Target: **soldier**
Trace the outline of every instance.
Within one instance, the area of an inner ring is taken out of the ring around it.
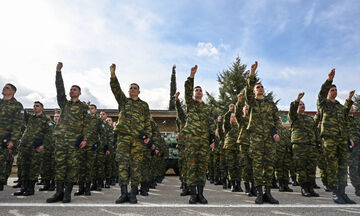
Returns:
[[[110,86],[119,106],[119,110],[120,110],[118,123],[115,129],[115,133],[120,137],[117,141],[117,155],[116,157],[119,164],[119,183],[121,187],[121,196],[116,201],[116,203],[123,203],[129,200],[129,202],[133,204],[137,203],[137,198],[136,198],[138,186],[141,180],[141,174],[140,169],[142,159],[143,145],[148,144],[152,135],[151,132],[150,113],[148,105],[146,102],[141,100],[138,96],[140,92],[139,86],[135,83],[130,84],[129,93],[130,98],[127,98],[121,89],[117,78],[115,74],[116,65],[112,64],[110,68],[111,76]],[[131,190],[128,196],[127,186],[131,180]],[[147,138],[142,141],[141,133],[146,134]]]
[[[104,171],[105,177],[105,188],[110,188],[112,175],[113,173],[114,157],[115,151],[114,138],[113,127],[108,124],[106,120],[108,115],[104,112],[100,112],[103,114],[101,116],[102,122],[104,126],[104,132],[106,143],[104,151],[105,152],[104,159],[104,163],[105,173]],[[101,185],[103,184],[103,180],[104,178],[98,180],[101,181]]]
[[[349,172],[351,183],[355,189],[355,195],[360,196],[360,169],[359,165],[360,155],[360,119],[353,116],[355,111],[353,105],[350,110],[348,125],[349,130],[351,139],[354,144],[354,146],[352,149],[350,158],[349,163]]]
[[[191,194],[189,201],[190,204],[196,204],[196,202],[203,204],[208,203],[203,194],[203,191],[206,180],[206,171],[208,162],[209,150],[209,146],[214,149],[214,142],[215,136],[213,133],[215,129],[214,121],[211,118],[209,114],[210,112],[209,108],[202,100],[203,92],[202,94],[202,89],[199,85],[194,88],[194,77],[197,70],[197,65],[191,69],[190,75],[185,83],[185,98],[187,109],[187,120],[182,132],[186,144],[187,166],[187,184],[190,188]],[[195,192],[197,187],[197,193]]]
[[[321,133],[327,165],[326,167],[327,175],[327,183],[333,193],[333,199],[335,203],[342,204],[355,204],[355,202],[348,197],[345,192],[345,188],[347,185],[347,161],[349,157],[348,146],[349,135],[347,131],[347,117],[353,103],[352,98],[355,92],[354,90],[350,92],[344,106],[339,103],[336,99],[337,95],[337,89],[333,82],[335,74],[335,69],[332,69],[328,76],[328,78],[322,86],[319,94],[317,103],[320,109],[322,114],[321,129]]]
[[[224,146],[225,138],[225,132],[223,127],[224,123],[224,119],[221,117],[220,123],[218,120],[217,130],[219,134],[219,149],[220,153],[219,163],[219,167],[221,179],[221,182],[223,186],[223,189],[227,189],[228,187],[227,181],[228,177],[228,170],[225,152]]]
[[[250,136],[250,147],[249,151],[253,162],[253,173],[255,182],[255,186],[257,190],[257,197],[255,201],[256,204],[261,204],[264,202],[268,202],[272,204],[279,204],[279,201],[273,198],[271,194],[271,190],[274,166],[274,156],[276,152],[274,141],[279,142],[280,138],[277,132],[277,126],[279,123],[279,117],[276,105],[272,102],[264,99],[264,86],[260,83],[256,83],[255,74],[258,64],[257,61],[251,67],[251,72],[247,82],[247,85],[245,90],[246,104],[248,104],[250,112],[250,116],[249,123],[247,128]],[[265,193],[263,194],[262,185],[265,185]]]
[[[0,137],[2,145],[0,149],[0,161],[2,161],[0,164],[0,191],[2,191],[7,183],[6,163],[3,162],[17,149],[17,143],[20,138],[21,130],[23,123],[24,116],[24,112],[22,104],[16,100],[14,96],[17,90],[13,84],[7,83],[3,88],[2,93],[3,97],[0,101]]]
[[[239,133],[239,128],[234,111],[234,104],[229,104],[229,111],[225,114],[224,119],[225,140],[224,142],[225,156],[228,166],[229,179],[231,183],[232,187],[232,192],[243,192],[241,185],[241,170],[239,166],[240,157],[239,152],[239,143],[238,145],[237,140]]]
[[[214,157],[214,185],[222,185],[221,177],[220,162],[220,152],[222,147],[220,143],[221,143],[220,140],[219,128],[223,126],[220,126],[219,124],[223,125],[222,124],[222,116],[218,116],[217,121],[217,128],[215,131],[215,146],[212,150]]]
[[[114,123],[111,117],[107,117],[106,120],[107,124],[110,126],[111,132],[113,137],[111,141],[112,141],[110,156],[111,170],[110,176],[111,178],[111,186],[115,186],[117,177],[118,175],[118,166],[116,160],[116,153],[117,145],[116,147],[117,140],[117,136],[114,132]]]
[[[46,202],[51,203],[61,201],[68,204],[71,200],[71,194],[74,182],[76,182],[77,172],[77,157],[80,150],[86,147],[87,143],[87,139],[91,134],[93,132],[88,129],[88,125],[90,116],[90,112],[87,105],[79,100],[79,96],[81,95],[81,89],[78,85],[73,85],[70,90],[70,96],[71,100],[66,100],[65,90],[61,72],[63,65],[60,61],[56,68],[56,80],[57,98],[58,104],[61,110],[61,117],[55,129],[54,135],[56,140],[55,145],[56,177],[55,175],[56,187],[56,193],[51,197],[46,200]]]
[[[42,156],[40,153],[44,148],[44,146],[49,146],[46,142],[48,136],[51,132],[52,124],[50,120],[43,112],[43,105],[40,101],[35,101],[33,108],[34,114],[27,117],[26,128],[24,133],[21,139],[21,152],[22,158],[21,162],[22,172],[21,177],[22,175],[23,186],[19,192],[15,192],[13,196],[29,196],[34,194],[34,187],[39,175],[41,163]]]

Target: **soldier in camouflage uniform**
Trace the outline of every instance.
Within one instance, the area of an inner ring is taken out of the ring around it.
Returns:
[[[77,180],[79,187],[78,191],[73,194],[76,196],[84,195],[89,196],[91,195],[90,188],[91,183],[92,179],[92,175],[94,171],[94,163],[96,156],[96,151],[101,145],[101,140],[104,135],[104,130],[105,126],[101,119],[96,115],[97,109],[96,105],[92,104],[89,107],[91,114],[91,116],[88,123],[88,127],[91,132],[90,136],[87,137],[87,144],[84,148],[80,149],[78,156],[78,162],[77,169],[78,180]]]
[[[223,189],[227,189],[228,187],[227,181],[228,177],[228,170],[225,152],[224,146],[225,142],[225,131],[223,125],[224,127],[224,120],[221,116],[221,120],[219,123],[218,121],[217,130],[219,134],[219,145],[220,153],[219,165],[221,180],[222,186],[223,184]]]
[[[107,124],[110,126],[112,133],[113,138],[112,141],[113,141],[111,151],[111,172],[111,186],[115,186],[117,180],[118,172],[118,165],[116,161],[116,157],[117,141],[117,136],[114,132],[114,123],[111,117],[107,117],[106,120]]]
[[[182,135],[184,136],[186,156],[187,156],[187,184],[190,188],[191,194],[189,201],[190,204],[196,204],[196,202],[203,204],[207,204],[207,201],[203,195],[203,191],[206,180],[206,172],[210,147],[213,148],[215,136],[213,133],[215,129],[214,122],[209,115],[210,111],[207,105],[202,100],[202,90],[200,86],[194,87],[194,77],[197,70],[196,64],[191,70],[190,76],[185,83],[185,98],[187,110],[187,116],[186,123],[182,131]],[[197,186],[197,193],[196,194],[196,188]]]
[[[214,160],[213,164],[214,168],[214,185],[222,185],[221,177],[220,162],[220,151],[222,147],[220,143],[220,136],[218,128],[221,126],[218,126],[218,125],[222,123],[222,116],[218,116],[217,120],[217,128],[215,132],[215,146],[212,150],[214,157],[213,161]]]
[[[104,132],[105,138],[107,145],[104,150],[105,152],[104,158],[105,164],[105,174],[105,188],[110,188],[111,180],[111,179],[113,175],[113,170],[115,155],[115,150],[116,150],[114,142],[114,136],[113,127],[107,123],[106,118],[105,116],[102,116],[102,121],[104,125]],[[101,186],[103,183],[103,179],[101,179]]]
[[[51,197],[46,200],[46,202],[51,203],[61,201],[65,203],[71,202],[71,194],[74,182],[77,182],[77,162],[79,150],[85,148],[87,144],[87,138],[93,133],[88,128],[90,113],[87,105],[79,100],[79,96],[81,95],[81,89],[79,86],[73,85],[70,90],[70,96],[71,100],[67,100],[63,81],[61,71],[63,64],[59,62],[56,68],[56,80],[57,98],[58,104],[61,110],[61,116],[54,133],[55,139],[55,148],[56,174],[55,178],[56,184],[56,193]]]
[[[318,133],[317,124],[314,119],[310,116],[305,114],[305,104],[301,100],[305,93],[300,93],[295,101],[290,104],[289,118],[291,125],[291,142],[293,146],[293,150],[294,158],[296,165],[297,182],[299,182],[301,187],[301,194],[306,197],[318,197],[319,195],[314,190],[314,186],[316,175],[316,166],[317,162],[318,150],[321,144]]]
[[[22,174],[21,174],[23,183],[22,184],[23,186],[20,191],[14,193],[15,196],[29,196],[34,194],[34,187],[39,175],[41,163],[42,155],[39,153],[48,146],[47,142],[47,138],[50,133],[52,128],[52,124],[50,120],[43,112],[43,105],[40,101],[35,101],[33,106],[34,114],[32,115],[28,114],[26,117],[26,128],[24,133],[21,139],[21,147],[20,149],[22,157],[22,160],[20,161],[22,169]]]
[[[347,100],[346,101],[344,106],[339,103],[336,99],[337,94],[337,90],[336,86],[332,84],[335,74],[335,68],[328,74],[328,78],[322,86],[319,94],[317,103],[322,114],[321,129],[321,133],[327,165],[327,183],[333,193],[333,199],[335,203],[342,204],[355,204],[355,202],[348,197],[345,192],[345,188],[347,185],[347,161],[349,157],[348,145],[349,137],[347,129],[347,117],[353,103],[352,98],[355,91],[351,91]]]
[[[116,201],[116,203],[125,203],[128,199],[130,203],[137,203],[137,199],[136,197],[138,190],[138,186],[141,180],[141,163],[143,155],[143,146],[149,143],[152,135],[151,132],[150,113],[149,108],[147,103],[141,100],[138,96],[140,92],[138,85],[134,83],[130,85],[129,94],[130,98],[127,98],[121,89],[115,73],[116,66],[113,63],[110,68],[111,74],[111,78],[110,85],[113,93],[118,103],[119,109],[120,110],[118,123],[115,129],[115,133],[118,135],[117,146],[117,155],[116,157],[119,164],[119,183],[121,187],[121,196]],[[129,196],[127,192],[127,186],[131,181],[131,190]],[[141,132],[145,133],[148,137],[143,140],[142,141]]]
[[[360,196],[360,169],[359,165],[360,157],[360,119],[356,117],[354,117],[354,108],[352,105],[350,112],[348,122],[348,126],[350,134],[351,139],[354,144],[354,146],[352,149],[350,158],[349,163],[349,174],[351,182],[351,183],[355,189],[355,195]]]
[[[280,141],[276,143],[276,156],[275,173],[276,179],[279,183],[279,191],[282,192],[293,192],[293,190],[288,187],[289,179],[290,168],[292,161],[291,135],[290,131],[285,127],[282,124],[281,118],[279,119],[280,123],[278,129],[278,133],[280,137]]]
[[[261,204],[264,202],[268,202],[272,204],[279,204],[278,200],[274,199],[271,194],[271,189],[273,176],[274,164],[276,149],[273,141],[279,142],[280,138],[277,132],[277,126],[279,123],[279,117],[276,105],[271,101],[264,99],[264,89],[261,83],[256,83],[255,74],[258,65],[256,61],[251,68],[251,72],[247,81],[247,85],[245,91],[246,104],[248,104],[250,112],[250,116],[249,123],[247,128],[250,136],[250,147],[249,152],[253,162],[253,172],[257,193],[257,197],[255,201],[256,204]],[[263,194],[262,186],[265,186],[265,193]]]
[[[0,101],[0,137],[1,141],[0,154],[0,161],[2,161],[0,164],[0,191],[2,191],[4,187],[7,183],[7,166],[4,162],[7,158],[11,157],[11,155],[17,148],[17,143],[20,138],[21,130],[23,123],[24,116],[24,112],[22,104],[15,99],[14,96],[17,90],[15,86],[9,83],[4,86],[2,91],[3,97]]]
[[[228,166],[229,179],[231,183],[232,187],[232,192],[243,192],[241,186],[241,170],[239,164],[240,159],[239,148],[239,143],[238,145],[237,140],[239,133],[239,128],[234,111],[234,104],[229,104],[229,111],[225,114],[224,119],[225,140],[224,143],[225,155]]]

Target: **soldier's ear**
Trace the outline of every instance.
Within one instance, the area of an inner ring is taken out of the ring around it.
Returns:
[[[139,95],[141,93],[139,89]]]

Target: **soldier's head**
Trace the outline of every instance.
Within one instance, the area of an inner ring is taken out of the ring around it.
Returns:
[[[230,123],[232,124],[236,124],[237,122],[237,121],[235,113],[232,113],[230,117]]]
[[[70,89],[70,93],[69,93],[71,98],[73,99],[74,97],[74,99],[78,98],[81,94],[81,88],[77,85],[73,85]]]
[[[331,88],[329,89],[328,96],[327,95],[328,99],[332,99],[334,100],[337,96],[337,89],[336,85],[331,85]]]
[[[90,104],[89,107],[90,111],[92,115],[96,114],[97,110],[97,106],[94,104]]]
[[[60,118],[60,114],[58,113],[55,114],[53,119],[55,123],[59,123],[58,122]]]
[[[106,120],[107,119],[107,115],[106,112],[102,111],[100,113],[100,117],[102,120]]]
[[[300,101],[299,104],[297,112],[301,114],[303,114],[305,111],[305,105],[303,101]]]
[[[263,83],[257,83],[256,85],[255,83],[254,89],[255,90],[253,90],[256,97],[257,98],[262,98],[264,95],[264,88],[262,84]]]
[[[201,100],[203,96],[203,94],[201,86],[196,86],[194,89],[194,96],[196,100]]]
[[[113,126],[113,122],[112,118],[108,117],[107,119],[106,117],[106,122],[111,126]]]
[[[135,83],[131,83],[129,87],[129,96],[134,99],[138,99],[137,98],[140,93],[140,89],[139,85]]]
[[[17,90],[17,89],[13,84],[9,83],[7,83],[3,88],[2,92],[3,96],[8,97],[13,97],[15,94]]]
[[[33,110],[36,115],[38,115],[42,113],[44,108],[43,109],[43,104],[39,101],[35,101],[33,106]]]
[[[354,106],[352,105],[349,112],[350,115],[353,116],[355,112]]]
[[[245,117],[247,117],[249,113],[248,114],[249,110],[248,107],[245,105],[242,110],[244,118]]]

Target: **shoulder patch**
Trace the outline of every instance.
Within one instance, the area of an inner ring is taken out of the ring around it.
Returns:
[[[49,122],[49,126],[53,126],[53,123],[51,122]]]
[[[23,114],[26,112],[23,110],[21,110],[20,113]]]
[[[91,111],[89,110],[86,111],[88,112],[86,113],[91,114]]]
[[[105,126],[102,122],[102,126],[104,129]]]

